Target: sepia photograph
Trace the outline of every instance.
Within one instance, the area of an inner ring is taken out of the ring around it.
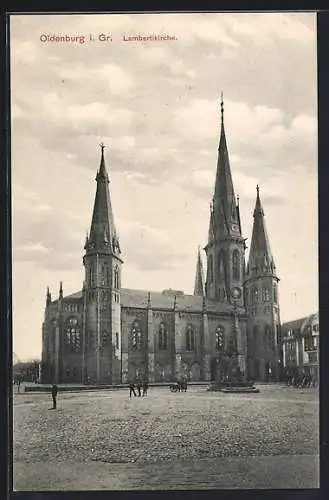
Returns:
[[[12,252],[12,405],[13,491],[165,490],[278,489],[319,488],[319,377],[317,57],[316,13],[260,12],[13,14],[9,18],[10,40]]]

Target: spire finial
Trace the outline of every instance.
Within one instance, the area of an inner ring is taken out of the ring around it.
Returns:
[[[60,281],[59,296],[60,299],[63,298],[63,285],[62,281]]]
[[[100,143],[102,144],[100,144],[102,156],[104,155],[104,152],[105,146],[103,142]]]
[[[224,122],[224,107],[223,96],[223,92],[221,92],[221,100],[220,104],[221,108],[221,121],[223,125]]]
[[[259,196],[259,185],[257,184],[256,188],[257,192],[257,196]]]
[[[237,205],[239,208],[239,202],[240,198],[239,194],[237,194]]]

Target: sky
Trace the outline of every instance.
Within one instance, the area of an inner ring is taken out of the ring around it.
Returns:
[[[239,194],[243,232],[250,246],[256,189],[259,184],[271,246],[280,279],[279,287],[281,318],[283,322],[313,313],[318,309],[317,134],[316,21],[315,14],[245,13],[192,14],[16,15],[11,17],[11,108],[13,295],[13,349],[20,360],[41,356],[41,330],[48,285],[54,299],[58,298],[59,282],[63,281],[64,296],[80,290],[84,279],[82,259],[86,232],[90,225],[96,186],[95,177],[100,159],[99,143],[104,142],[114,214],[124,260],[122,281],[124,287],[159,291],[170,288],[193,293],[198,244],[203,248],[207,241],[210,202],[213,194],[220,126],[220,92],[224,93],[226,133],[235,192]],[[124,41],[128,36],[170,35],[171,40]],[[84,42],[59,42],[48,40],[53,35],[75,37]]]

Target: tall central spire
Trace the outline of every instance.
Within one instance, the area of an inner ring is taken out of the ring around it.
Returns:
[[[223,92],[221,92],[220,108],[221,118],[221,125],[216,176],[215,186],[213,200],[212,218],[215,225],[215,233],[220,233],[220,236],[230,234],[232,232],[241,235],[241,230],[236,201],[233,184],[228,151],[224,123],[224,107]]]
[[[106,168],[104,154],[105,145],[101,142],[100,146],[101,150],[101,156],[100,165],[96,177],[97,185],[89,239],[87,236],[86,244],[85,246],[87,251],[101,251],[107,253],[120,254],[120,247],[115,226],[109,187],[109,177]]]

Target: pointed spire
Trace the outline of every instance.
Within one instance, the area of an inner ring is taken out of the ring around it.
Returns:
[[[240,233],[240,227],[238,219],[237,207],[234,190],[227,145],[224,123],[224,108],[223,93],[221,93],[220,109],[221,117],[221,123],[220,138],[219,142],[217,168],[213,201],[213,221],[212,225],[215,225],[217,234],[220,236],[224,236],[231,233],[232,228]]]
[[[119,256],[121,252],[117,234],[115,226],[110,194],[109,187],[109,180],[105,164],[104,151],[105,147],[103,143],[99,146],[101,147],[101,155],[100,166],[96,176],[97,186],[91,225],[88,241],[86,250],[89,251],[102,251]]]
[[[59,299],[62,299],[63,297],[63,290],[62,281],[60,281],[59,295]]]
[[[106,169],[105,165],[104,152],[105,146],[102,142],[100,145],[101,151],[101,158],[99,170],[96,176],[96,181],[103,180],[109,183],[109,178]]]
[[[89,240],[88,235],[88,230],[86,233],[86,237],[85,242],[84,249],[87,249]]]
[[[196,273],[195,279],[194,294],[196,296],[203,296],[205,292],[205,284],[203,266],[201,258],[200,249],[200,245],[198,248],[197,258]]]
[[[51,301],[51,296],[50,292],[49,287],[47,287],[46,302],[46,306],[50,305]]]
[[[254,219],[252,235],[247,272],[249,276],[253,276],[261,274],[264,272],[273,272],[275,268],[274,260],[271,252],[269,240],[266,228],[264,211],[261,203],[259,191],[259,187],[257,184],[256,191],[256,201],[253,215]]]

